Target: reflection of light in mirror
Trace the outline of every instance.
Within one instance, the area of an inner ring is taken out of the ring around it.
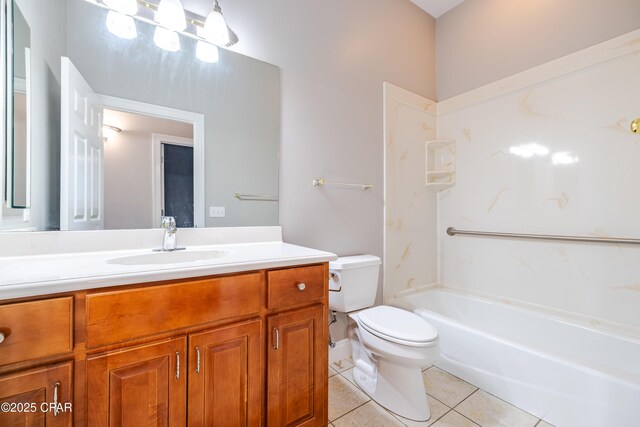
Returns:
[[[219,58],[219,54],[217,46],[201,41],[197,41],[196,54],[197,58],[204,62],[209,63],[216,63]]]
[[[579,157],[575,156],[568,152],[557,152],[552,155],[552,163],[555,165],[569,165],[574,164],[579,162]]]
[[[180,50],[180,42],[178,34],[175,32],[162,27],[156,27],[154,35],[154,43],[160,48],[171,52],[175,52]]]
[[[524,144],[517,146],[510,147],[509,152],[514,155],[524,158],[530,158],[534,156],[538,156],[543,157],[549,155],[549,150],[548,148],[537,143],[533,142],[534,143]]]
[[[180,0],[161,0],[154,18],[159,24],[168,29],[175,31],[182,31],[186,29],[187,25],[185,12]]]
[[[129,40],[137,37],[137,29],[133,18],[112,10],[110,10],[107,15],[106,25],[108,30],[113,34],[120,38]]]
[[[214,7],[207,17],[204,26],[204,38],[208,41],[215,44],[224,46],[228,44],[230,40],[228,28],[224,17],[221,12],[221,9],[216,0],[216,2]]]
[[[137,12],[137,0],[103,0],[104,4],[111,9],[126,15],[135,15]]]
[[[103,124],[102,128],[102,132],[103,140],[107,143],[114,140],[118,133],[122,131],[122,129],[115,126],[110,125],[106,124]]]

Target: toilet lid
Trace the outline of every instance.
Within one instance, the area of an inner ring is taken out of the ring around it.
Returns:
[[[397,342],[401,341],[409,343],[426,343],[434,341],[438,338],[438,334],[435,328],[425,320],[419,316],[411,312],[398,308],[387,306],[377,306],[358,313],[358,317],[365,328],[374,334]]]

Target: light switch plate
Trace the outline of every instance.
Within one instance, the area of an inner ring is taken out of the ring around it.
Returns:
[[[219,218],[224,217],[226,216],[225,211],[225,207],[210,207],[209,210],[209,217],[214,218]]]

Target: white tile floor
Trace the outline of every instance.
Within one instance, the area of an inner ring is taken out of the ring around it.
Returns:
[[[434,366],[424,369],[423,374],[432,416],[427,422],[414,422],[395,415],[378,405],[356,386],[352,376],[353,364],[349,358],[329,365],[329,426],[340,427],[354,426],[378,427],[395,426],[422,427],[426,426],[445,427],[554,427],[549,424],[526,412]]]

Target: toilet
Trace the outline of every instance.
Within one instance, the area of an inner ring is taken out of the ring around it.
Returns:
[[[349,314],[348,338],[351,345],[354,364],[353,376],[356,384],[376,402],[387,409],[405,418],[417,421],[426,421],[431,417],[422,375],[422,367],[432,364],[439,355],[439,345],[438,334],[435,328],[425,320],[413,313],[399,308],[381,305],[374,307],[381,259],[371,255],[360,255],[339,258],[329,264],[330,273],[329,300],[330,310]]]

